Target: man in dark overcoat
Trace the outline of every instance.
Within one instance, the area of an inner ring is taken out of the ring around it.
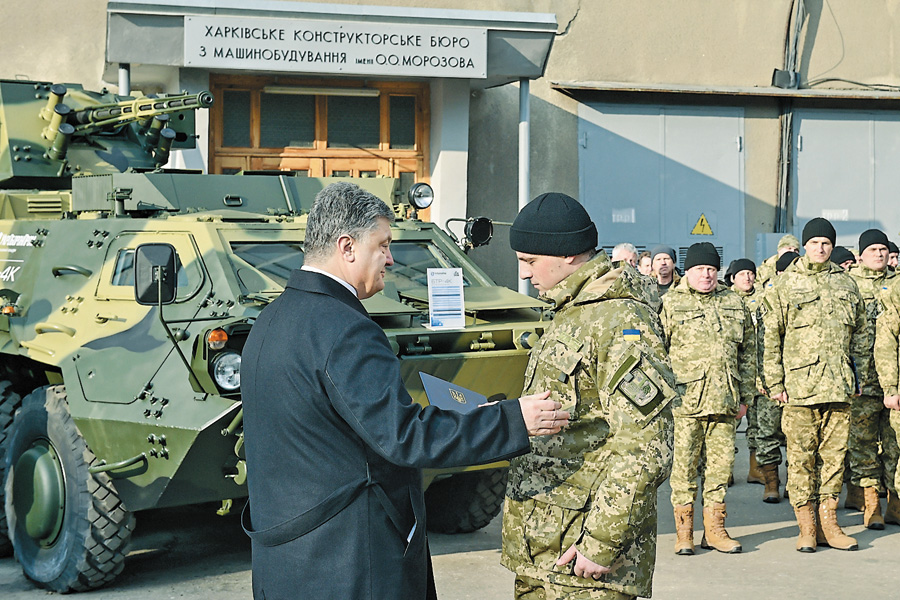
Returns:
[[[414,600],[436,597],[427,542],[421,469],[488,463],[529,452],[529,435],[554,434],[567,424],[568,415],[547,392],[485,406],[465,414],[414,404],[402,383],[398,360],[381,328],[369,317],[360,301],[384,289],[385,269],[393,263],[390,251],[392,210],[379,199],[351,183],[335,183],[320,191],[308,216],[302,269],[293,272],[283,294],[261,312],[244,347],[242,391],[250,505],[243,523],[252,540],[253,593],[256,599]]]

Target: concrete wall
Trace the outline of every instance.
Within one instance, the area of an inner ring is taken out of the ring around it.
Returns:
[[[544,79],[531,84],[531,197],[550,189],[578,195],[577,101],[551,88],[549,81],[596,81],[729,87],[769,87],[774,68],[782,68],[792,2],[788,0],[683,0],[677,3],[654,0],[539,0],[528,2],[509,0],[332,0],[337,4],[365,4],[475,10],[547,12],[556,14],[559,27]],[[800,87],[863,89],[853,83],[900,85],[900,3],[896,0],[806,0],[799,45]],[[65,3],[47,0],[28,3],[3,3],[4,36],[0,37],[0,76],[80,82],[92,88],[110,84],[102,82],[106,15],[103,0],[71,0]],[[469,113],[468,216],[484,215],[510,222],[517,212],[517,142],[518,90],[512,85],[471,93]],[[746,254],[752,257],[757,234],[774,230],[779,170],[779,102],[771,99],[731,99],[745,107],[746,162],[745,167]],[[515,287],[515,265],[508,247],[506,228],[497,226],[493,245],[472,251],[474,258],[502,283]],[[697,98],[643,95],[639,100],[691,104]],[[843,103],[837,107],[865,108],[865,104]]]

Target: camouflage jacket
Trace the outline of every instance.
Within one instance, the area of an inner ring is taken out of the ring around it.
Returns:
[[[898,395],[898,383],[900,383],[900,345],[897,340],[900,335],[900,277],[893,277],[885,290],[880,293],[880,298],[883,310],[879,315],[876,322],[876,336],[874,348],[874,361],[880,383],[884,396]]]
[[[686,278],[663,297],[662,319],[666,345],[678,385],[677,389],[680,396],[673,409],[675,416],[737,415],[741,402],[748,403],[756,396],[756,333],[750,313],[739,296],[720,283],[711,293],[700,293],[689,286]]]
[[[755,341],[756,369],[755,383],[756,389],[753,394],[759,395],[764,388],[762,381],[762,356],[763,346],[762,325],[758,315],[758,311],[761,305],[765,293],[762,287],[755,284],[753,288],[748,292],[744,292],[732,287],[733,291],[741,298],[749,312],[754,327],[756,342]]]
[[[861,296],[865,304],[867,319],[867,332],[870,348],[874,347],[876,332],[876,321],[882,309],[882,304],[880,298],[881,294],[895,278],[895,274],[887,270],[881,271],[876,271],[861,264],[851,266],[848,272],[856,282]],[[868,374],[867,379],[861,382],[861,393],[864,395],[881,397],[883,395],[874,363],[874,352],[869,352]]]
[[[655,559],[657,503],[657,489],[670,474],[673,448],[673,425],[670,404],[675,396],[674,378],[666,357],[659,318],[648,303],[653,297],[644,278],[631,268],[612,269],[606,254],[602,252],[542,296],[556,307],[554,319],[531,353],[525,376],[525,394],[548,389],[571,415],[570,426],[558,435],[532,438],[532,453],[512,460],[504,509],[502,564],[518,574],[568,586],[611,588],[630,595],[650,596]],[[600,583],[573,575],[572,564],[557,566],[556,561],[573,543],[586,558],[613,569]]]
[[[866,381],[869,349],[865,306],[855,281],[838,266],[829,261],[820,264],[812,263],[804,256],[792,263],[780,276],[775,278],[763,301],[761,312],[764,328],[764,351],[763,362],[764,380],[771,396],[787,391],[789,404],[806,406],[832,402],[847,403],[856,391],[856,381]]]
[[[776,275],[776,264],[779,257],[777,253],[764,260],[757,269],[756,281],[756,285],[762,288],[765,288],[767,283]]]

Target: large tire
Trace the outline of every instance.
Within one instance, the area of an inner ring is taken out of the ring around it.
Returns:
[[[64,386],[48,386],[36,390],[24,398],[7,440],[5,462],[5,509],[15,554],[26,576],[41,586],[57,592],[86,591],[109,583],[122,571],[134,524],[134,516],[122,505],[110,477],[106,473],[90,474],[89,467],[98,460],[87,447],[69,413]]]
[[[469,533],[484,527],[500,512],[504,499],[508,469],[502,468],[460,473],[434,483],[428,487],[425,494],[427,517],[427,530],[438,533]]]
[[[8,535],[7,519],[3,507],[5,503],[4,487],[2,483],[4,479],[4,469],[5,441],[8,436],[15,412],[21,404],[21,397],[12,388],[11,381],[0,381],[0,558],[11,556],[13,552],[12,544]]]

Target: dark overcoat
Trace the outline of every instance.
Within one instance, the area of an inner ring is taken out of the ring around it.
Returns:
[[[508,401],[463,414],[414,404],[401,381],[399,362],[380,327],[369,317],[358,298],[338,282],[320,273],[294,270],[283,294],[261,312],[243,349],[242,382],[245,445],[250,503],[244,522],[252,537],[253,597],[272,599],[418,600],[434,594],[427,545],[421,467],[439,468],[497,461],[527,452],[530,446],[518,401]]]

